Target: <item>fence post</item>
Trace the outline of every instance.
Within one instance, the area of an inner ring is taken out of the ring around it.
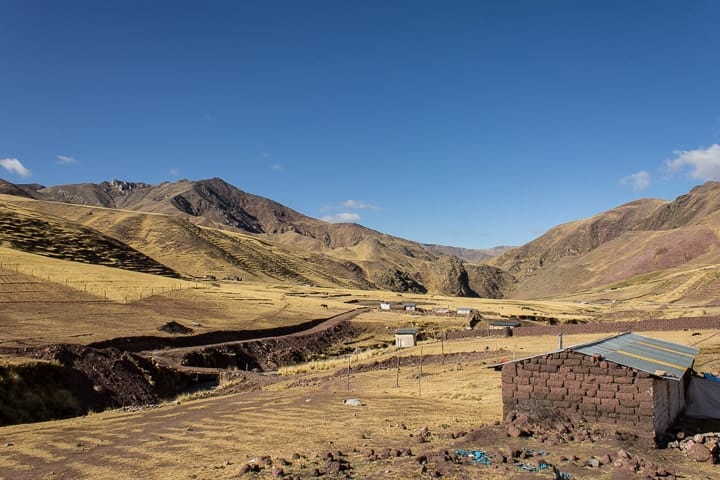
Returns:
[[[396,365],[397,365],[396,372],[396,387],[399,387],[399,382],[400,366],[400,362],[399,353],[395,355],[397,360]]]
[[[444,340],[441,336],[441,347],[442,359],[441,364],[444,365],[445,356],[444,349]]]
[[[422,395],[421,385],[422,373],[423,352],[423,350],[421,346],[420,353],[419,368],[418,385],[418,389],[419,397],[423,396]]]
[[[349,355],[348,358],[347,378],[347,390],[349,393],[350,389],[350,379],[351,361],[352,355]]]

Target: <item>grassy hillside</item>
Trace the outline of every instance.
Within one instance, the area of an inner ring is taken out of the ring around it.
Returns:
[[[128,270],[173,277],[177,276],[176,272],[124,243],[97,231],[52,215],[27,208],[23,205],[4,202],[0,201],[0,244],[22,251],[78,262],[109,266]]]
[[[121,209],[36,200],[6,196],[1,201],[42,219],[45,214],[59,224],[66,221],[76,226],[81,225],[110,238],[121,240],[131,248],[184,275],[194,277],[213,276],[217,278],[238,277],[251,280],[357,288],[382,288],[404,290],[407,284],[392,281],[395,275],[410,278],[423,290],[444,294],[471,296],[479,295],[496,296],[502,294],[491,276],[468,276],[462,264],[455,262],[453,268],[441,267],[453,263],[448,257],[438,257],[415,243],[349,224],[334,225],[305,218],[295,223],[293,229],[278,233],[250,234],[228,225],[222,226],[175,211],[172,215]],[[85,200],[96,188],[88,186],[81,191]],[[146,205],[147,194],[136,198],[138,205]],[[147,200],[165,208],[169,204],[156,200]],[[203,227],[203,223],[212,223],[217,228]],[[156,199],[167,198],[156,191]],[[159,191],[171,187],[161,184]],[[147,187],[136,187],[143,192]]]
[[[645,200],[630,203],[586,219],[558,226],[537,239],[521,247],[510,250],[490,263],[511,273],[517,281],[507,293],[514,298],[544,298],[585,294],[589,291],[616,291],[619,286],[633,290],[627,294],[654,302],[666,303],[682,302],[686,304],[713,305],[718,301],[713,289],[720,262],[720,183],[708,182],[673,201]]]

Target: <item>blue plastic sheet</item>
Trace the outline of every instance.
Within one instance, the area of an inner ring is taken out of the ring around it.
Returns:
[[[478,464],[490,465],[492,462],[490,456],[483,450],[457,450],[456,452],[457,456],[470,457],[472,462]]]
[[[533,465],[522,462],[516,462],[515,466],[523,470],[530,472],[538,472],[546,469],[553,468],[556,478],[560,480],[571,480],[572,476],[568,473],[561,471],[542,460],[539,464]],[[469,457],[474,464],[492,465],[492,457],[495,456],[488,455],[486,451],[480,449],[474,450],[467,450],[459,449],[455,451],[457,455],[463,457]],[[540,450],[536,452],[526,447],[525,452],[529,455],[536,453],[541,456],[545,456],[547,452]]]

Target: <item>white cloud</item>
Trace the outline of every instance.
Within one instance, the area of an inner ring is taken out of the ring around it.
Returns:
[[[720,180],[720,144],[714,144],[706,149],[699,149],[684,151],[674,151],[675,158],[666,161],[666,166],[670,172],[674,172],[689,168],[691,177],[704,180]]]
[[[356,209],[380,210],[380,208],[376,206],[359,201],[350,199],[342,202],[341,205],[343,208]]]
[[[349,199],[344,201],[343,201],[336,205],[329,206],[325,206],[321,207],[320,211],[337,211],[350,209],[351,210],[372,210],[377,211],[382,210],[380,207],[360,201]]]
[[[342,212],[334,215],[326,216],[322,217],[321,220],[331,223],[355,223],[360,219],[360,215],[355,213],[347,212]]]
[[[56,163],[60,165],[68,165],[76,163],[77,161],[74,157],[62,155],[57,155],[56,158],[57,158],[57,162]]]
[[[650,174],[646,171],[643,170],[624,177],[620,181],[621,185],[631,185],[634,191],[639,192],[644,190],[648,188],[650,184]]]
[[[0,160],[0,166],[9,172],[16,174],[22,177],[27,177],[31,176],[31,172],[16,158],[4,158]]]

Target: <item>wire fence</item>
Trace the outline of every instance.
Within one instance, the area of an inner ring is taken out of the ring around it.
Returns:
[[[96,297],[96,301],[131,303],[143,300],[158,295],[165,296],[192,289],[206,289],[212,287],[208,282],[197,280],[187,280],[157,277],[150,282],[144,282],[140,279],[136,280],[127,280],[103,278],[101,274],[87,275],[69,272],[59,267],[43,267],[0,258],[0,303],[14,303],[50,301],[56,295],[55,288],[49,284],[59,285]],[[53,295],[42,295],[52,291]]]

